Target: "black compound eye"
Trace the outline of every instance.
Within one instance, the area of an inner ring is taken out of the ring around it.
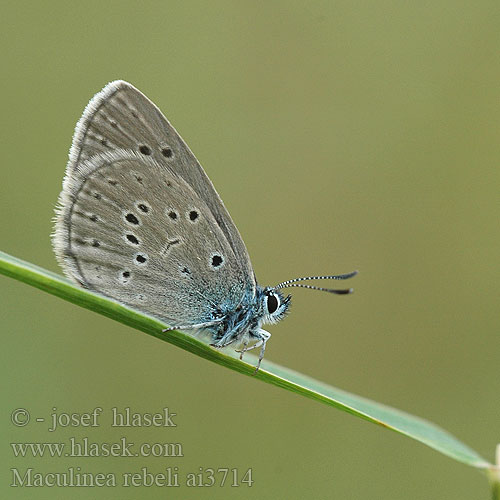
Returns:
[[[279,303],[278,299],[275,295],[271,294],[267,296],[267,304],[268,312],[269,314],[273,314],[278,308]]]

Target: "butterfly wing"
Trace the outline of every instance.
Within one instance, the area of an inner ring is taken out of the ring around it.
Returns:
[[[59,204],[53,241],[57,257],[67,274],[82,285],[161,318],[173,325],[196,324],[210,320],[214,311],[237,305],[245,295],[255,293],[255,280],[246,248],[228,213],[210,181],[190,150],[154,104],[127,82],[111,82],[92,99],[77,126]]]

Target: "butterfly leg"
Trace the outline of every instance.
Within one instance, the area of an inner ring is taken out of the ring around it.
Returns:
[[[270,339],[271,335],[270,333],[264,330],[260,329],[259,328],[258,333],[260,336],[260,342],[262,342],[262,346],[260,352],[258,362],[254,375],[257,373],[260,367],[265,351],[267,341]]]
[[[193,330],[197,329],[206,328],[214,325],[220,323],[220,320],[216,320],[218,321],[213,321],[202,323],[191,325],[185,325],[181,326],[181,325],[170,327],[166,329],[163,329],[162,332],[164,333],[175,330]]]
[[[248,338],[246,338],[241,349],[235,349],[235,352],[239,352],[240,354],[239,359],[242,360],[243,358],[243,353],[250,349],[247,348],[248,344]]]
[[[249,342],[248,341],[248,340],[245,342],[242,349],[236,349],[235,351],[240,353],[240,361],[243,357],[243,354],[248,351],[249,351],[258,347],[262,345],[263,339],[259,340],[256,343],[249,347],[247,347]]]

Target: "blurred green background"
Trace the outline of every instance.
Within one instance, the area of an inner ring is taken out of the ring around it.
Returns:
[[[49,239],[54,206],[60,189],[74,126],[91,96],[112,79],[127,79],[155,101],[194,151],[217,188],[246,242],[259,282],[266,285],[297,276],[360,270],[352,297],[337,297],[298,289],[290,318],[272,328],[267,358],[344,389],[396,407],[438,423],[490,460],[500,436],[499,194],[500,176],[500,4],[496,1],[439,1],[433,2],[364,1],[282,2],[125,2],[3,2],[0,62],[3,76],[1,96],[1,250],[58,272]],[[487,481],[479,473],[413,441],[333,409],[219,367],[127,327],[6,278],[0,277],[3,394],[2,498],[265,498],[440,498],[489,498]],[[117,473],[178,467],[181,473],[224,467],[253,470],[253,487],[197,488],[9,489],[12,467],[56,472],[79,466],[84,471]],[[9,442],[66,441],[71,436],[88,436],[92,441],[181,442],[184,458],[13,458]],[[43,423],[14,428],[9,413],[18,406],[47,419],[54,406],[61,412],[89,412],[98,405],[108,413],[113,406],[151,413],[168,406],[176,414],[177,428],[111,429],[104,417],[100,429],[70,428],[50,433]]]

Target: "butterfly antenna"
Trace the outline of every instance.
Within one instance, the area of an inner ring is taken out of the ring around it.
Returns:
[[[343,280],[351,278],[357,275],[359,271],[353,271],[353,272],[344,274],[336,275],[320,276],[300,277],[285,281],[281,283],[274,287],[274,289],[279,289],[295,287],[305,288],[343,295],[344,294],[348,294],[353,292],[353,288],[345,289],[334,289],[296,283],[300,281],[311,280],[324,280],[328,279],[337,280]]]

